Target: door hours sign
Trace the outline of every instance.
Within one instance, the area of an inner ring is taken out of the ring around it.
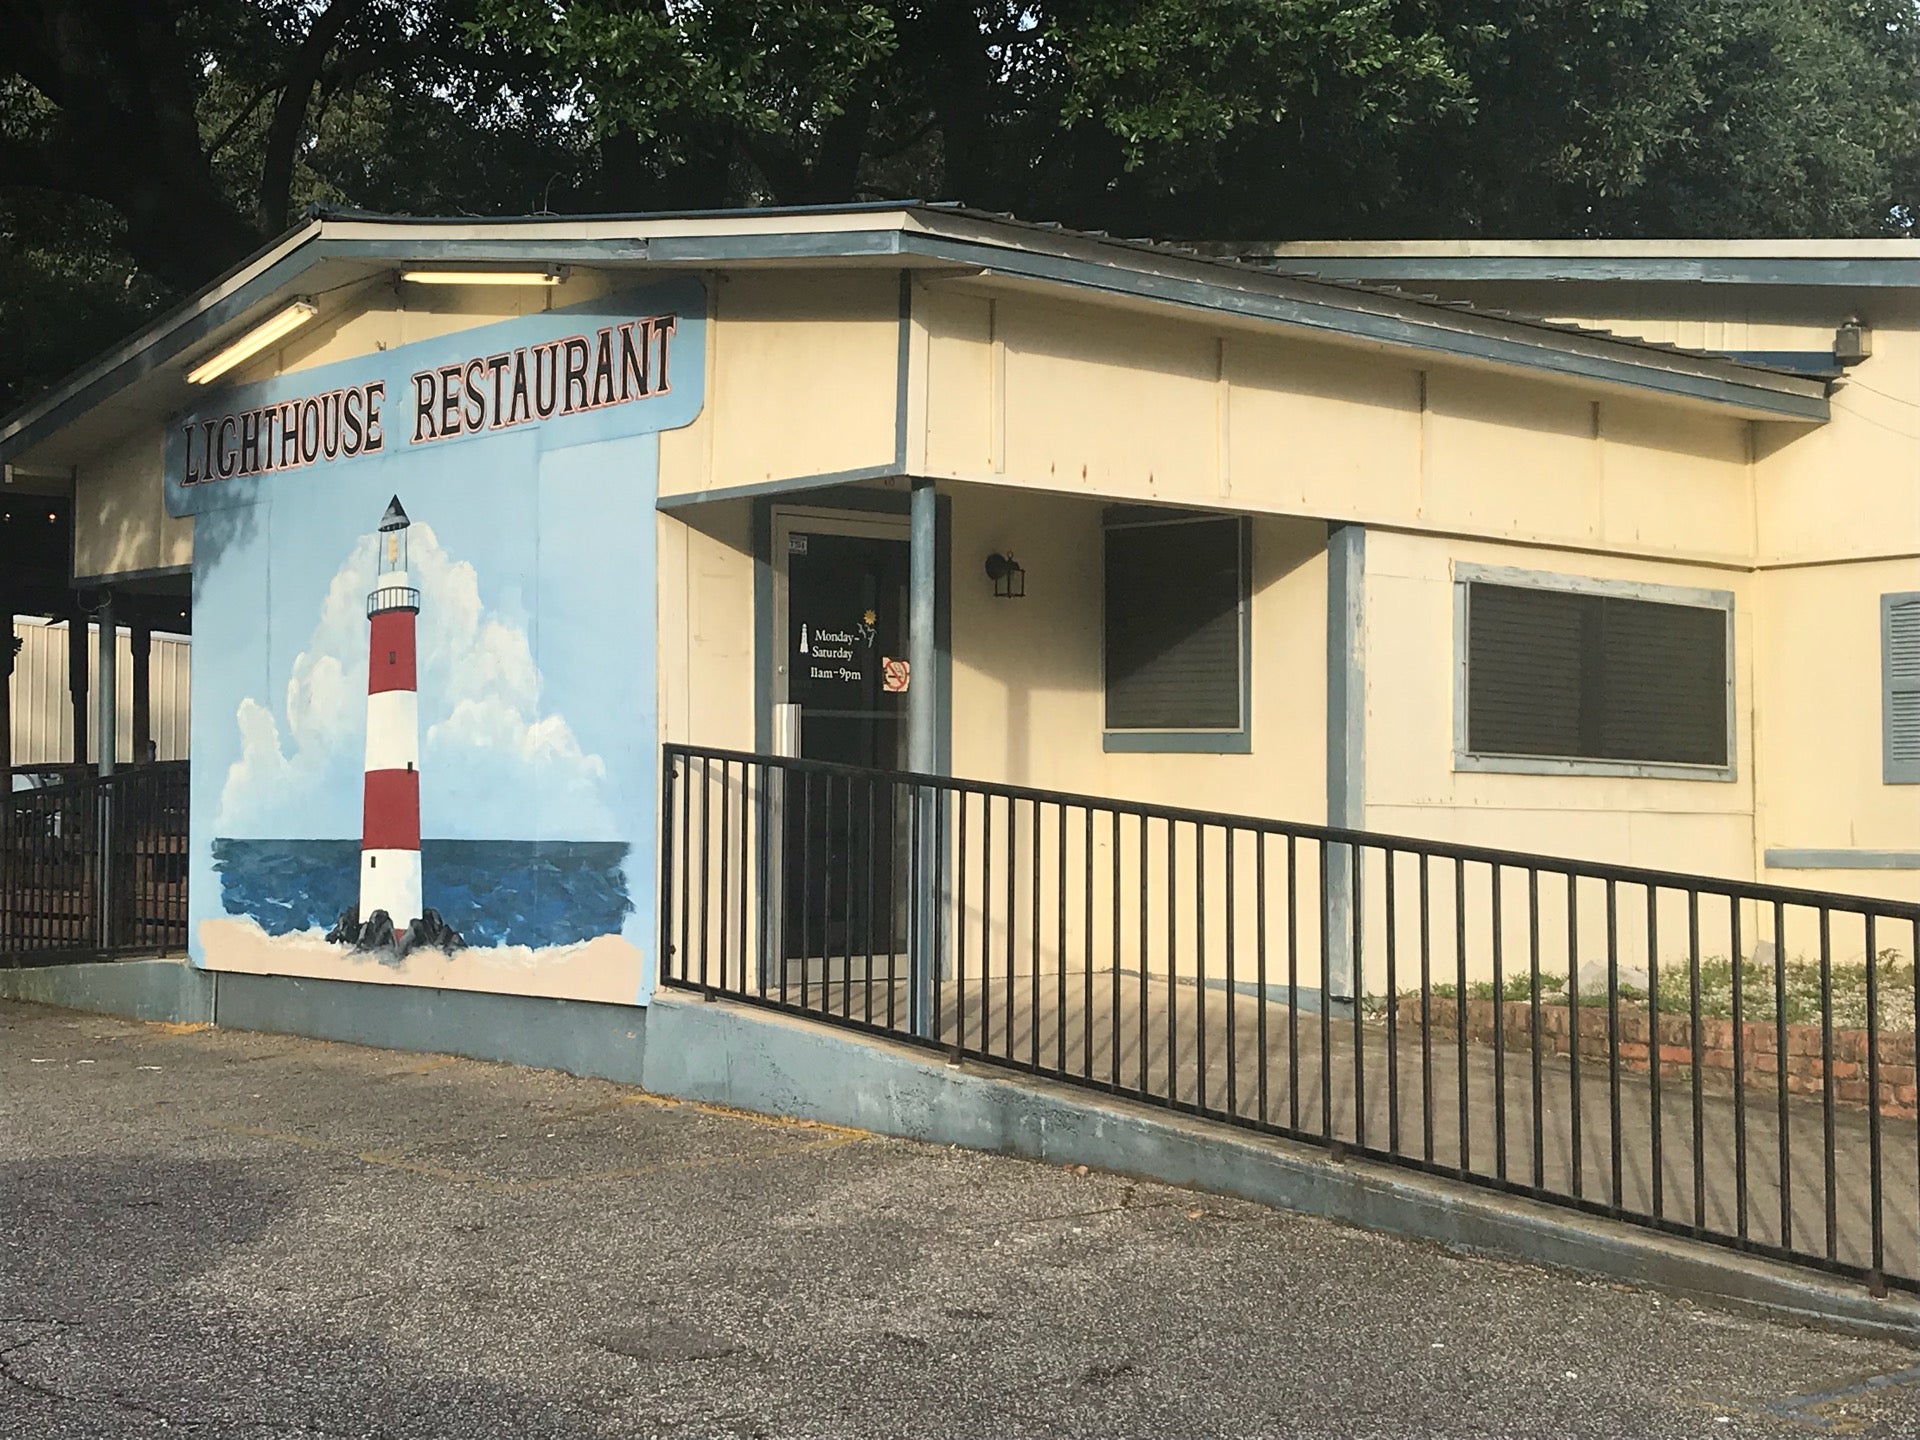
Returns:
[[[804,672],[809,680],[842,683],[860,683],[865,677],[866,652],[872,645],[872,629],[870,623],[851,628],[817,627],[803,621],[799,629],[798,650]]]

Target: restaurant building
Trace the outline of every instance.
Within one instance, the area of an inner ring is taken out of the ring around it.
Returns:
[[[1653,258],[1541,247],[1502,260],[1445,248],[1287,247],[1233,258],[1075,233],[949,207],[899,204],[687,215],[432,221],[324,211],[0,426],[9,484],[71,505],[73,587],[188,603],[193,641],[185,944],[202,970],[644,1005],[660,977],[663,743],[770,754],[1715,876],[1920,897],[1920,290],[1902,249],[1684,247]],[[1347,879],[1330,872],[1321,920],[1340,933]],[[872,830],[846,819],[817,832],[830,849]],[[357,944],[378,908],[397,945]],[[1102,866],[1106,842],[1090,839],[1073,870]]]

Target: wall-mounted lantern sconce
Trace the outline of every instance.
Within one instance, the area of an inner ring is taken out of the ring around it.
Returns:
[[[994,586],[994,593],[997,598],[1022,598],[1025,594],[1025,571],[1010,554],[996,552],[988,556],[985,562],[985,570]]]
[[[1834,342],[1834,358],[1841,367],[1855,366],[1872,356],[1872,334],[1870,326],[1858,316],[1850,316],[1837,329]]]

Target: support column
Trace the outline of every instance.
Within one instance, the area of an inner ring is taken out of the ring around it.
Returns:
[[[1357,831],[1365,827],[1365,528],[1357,525],[1337,525],[1329,530],[1327,574],[1327,745],[1326,749],[1327,825]],[[1327,912],[1323,918],[1324,998],[1331,1000],[1353,1001],[1359,988],[1358,962],[1353,943],[1354,903],[1360,877],[1353,849],[1335,845],[1325,851]]]
[[[909,645],[910,679],[907,709],[908,735],[908,768],[919,773],[933,773],[937,768],[937,730],[936,639],[937,499],[934,480],[923,479],[912,482],[909,583]]]
[[[88,697],[89,691],[88,668],[88,619],[75,598],[66,615],[68,627],[68,662],[72,725],[72,764],[83,767],[89,763],[88,742],[89,720]]]
[[[97,620],[96,669],[98,739],[96,747],[98,772],[102,777],[114,774],[117,756],[117,625],[113,592],[104,588]]]
[[[152,742],[151,723],[151,692],[150,669],[152,637],[151,623],[140,617],[131,626],[131,693],[132,749],[128,760],[135,765],[147,763]]]
[[[938,770],[937,595],[937,493],[932,479],[915,479],[911,495],[909,574],[909,685],[907,698],[908,768],[926,775]],[[917,1035],[932,1036],[934,1000],[938,979],[939,940],[943,930],[940,899],[945,889],[940,871],[942,793],[927,786],[914,790],[913,813],[917,818],[912,838],[914,923],[911,928],[911,1027]]]
[[[22,643],[14,629],[10,599],[0,598],[0,623],[5,627],[0,636],[0,797],[11,791],[10,775],[12,764],[11,678]]]

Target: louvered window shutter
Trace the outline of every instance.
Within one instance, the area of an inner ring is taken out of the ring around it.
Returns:
[[[1468,597],[1467,743],[1474,755],[1724,767],[1729,761],[1727,615],[1724,609],[1544,588],[1473,581]]]
[[[1920,591],[1882,596],[1884,779],[1889,784],[1920,784]]]
[[[1221,520],[1111,525],[1105,533],[1105,724],[1108,731],[1234,731],[1244,724],[1242,654],[1246,578],[1243,567],[1243,521]]]

